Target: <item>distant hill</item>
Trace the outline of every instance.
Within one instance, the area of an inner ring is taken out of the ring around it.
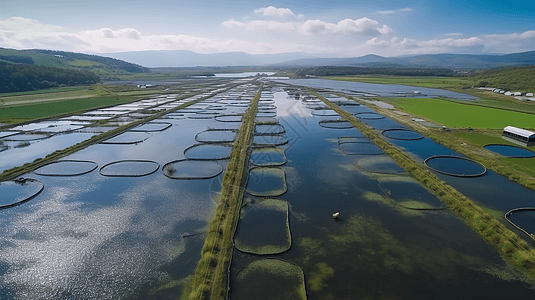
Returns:
[[[102,54],[108,56],[153,68],[160,67],[213,67],[236,66],[261,66],[294,67],[341,66],[412,68],[442,68],[465,69],[484,69],[504,66],[535,65],[535,51],[498,55],[442,54],[434,54],[392,57],[384,57],[372,54],[358,57],[347,57],[343,58],[321,57],[300,52],[262,55],[257,55],[240,52],[234,52],[207,54],[201,54],[190,51],[180,50],[164,50],[160,51],[140,51]]]
[[[473,81],[477,83],[478,86],[482,86],[498,88],[509,91],[528,91],[532,92],[535,91],[535,66],[522,66],[520,67],[498,68],[496,69],[480,71],[473,77]]]
[[[478,55],[456,54],[432,54],[411,56],[399,57],[383,57],[375,55],[368,55],[360,57],[346,58],[312,58],[287,61],[276,64],[282,66],[300,66],[304,67],[325,66],[349,66],[372,67],[424,68],[442,68],[465,69],[480,69],[493,68],[502,66],[535,65],[535,51],[528,52],[498,55]]]
[[[139,65],[107,57],[77,53],[58,51],[33,49],[29,50],[20,50],[0,48],[0,62],[61,68],[75,70],[90,71],[105,79],[112,78],[117,75],[135,73],[147,73],[151,70]]]
[[[293,53],[273,54],[268,54],[256,55],[243,52],[231,52],[208,54],[202,54],[190,51],[182,50],[160,50],[158,51],[141,51],[113,53],[107,53],[103,55],[123,60],[132,62],[153,68],[164,67],[215,67],[238,66],[251,66],[270,65],[295,59],[311,57],[311,55],[297,52]]]

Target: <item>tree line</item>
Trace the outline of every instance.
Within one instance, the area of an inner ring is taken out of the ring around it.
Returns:
[[[91,72],[49,67],[21,64],[13,64],[0,62],[0,93],[28,91],[63,86],[70,86],[86,84],[94,84],[100,82],[100,78]]]

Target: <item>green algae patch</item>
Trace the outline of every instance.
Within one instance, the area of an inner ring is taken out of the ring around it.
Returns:
[[[311,272],[310,277],[308,281],[309,286],[311,290],[317,292],[322,290],[328,285],[324,282],[328,279],[334,276],[334,269],[330,267],[326,262],[322,262],[317,264],[316,263],[316,268]]]
[[[248,300],[252,299],[259,300],[286,300],[290,299],[303,300],[307,299],[306,295],[304,275],[300,267],[296,265],[276,259],[261,259],[253,262],[240,271],[236,281],[231,290],[233,300]]]
[[[371,156],[369,157],[365,157],[359,158],[357,162],[358,166],[367,171],[372,173],[389,174],[404,174],[405,170],[396,163],[393,159],[388,156]]]
[[[446,205],[441,202],[433,193],[416,180],[410,177],[400,176],[396,176],[392,177],[384,177],[379,179],[379,185],[385,194],[387,196],[393,200],[399,205],[408,209],[423,210],[434,210],[445,209]]]
[[[241,209],[241,216],[235,237],[235,245],[237,249],[243,252],[262,255],[283,253],[291,247],[291,236],[288,217],[289,211],[289,207],[287,202],[279,199],[265,199],[249,203]]]
[[[280,168],[262,167],[257,167],[250,171],[248,180],[245,188],[248,193],[255,196],[279,196],[285,193],[287,190],[286,178],[284,170]]]
[[[174,280],[170,279],[164,282],[160,285],[151,289],[148,294],[152,297],[150,298],[159,299],[167,298],[172,299],[179,299],[181,300],[186,299],[186,295],[187,287],[191,280],[192,275],[178,280]]]
[[[279,166],[283,165],[287,162],[287,158],[285,154],[285,150],[280,148],[275,148],[269,147],[271,148],[266,148],[254,149],[251,153],[251,157],[250,162],[257,166]]]

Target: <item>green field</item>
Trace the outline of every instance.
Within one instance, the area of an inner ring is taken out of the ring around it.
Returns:
[[[521,112],[504,110],[455,102],[438,99],[414,98],[389,98],[388,101],[403,110],[409,113],[433,120],[449,127],[465,128],[463,127],[499,129],[509,125],[522,128],[535,128],[535,115]]]
[[[361,76],[332,76],[324,77],[324,79],[359,82],[381,84],[397,84],[413,86],[435,88],[460,88],[469,84],[469,80],[465,77],[431,77],[399,76]]]
[[[107,106],[136,101],[139,97],[119,96],[108,96],[95,97],[83,99],[65,101],[44,103],[0,109],[0,123],[15,123],[22,122],[34,119],[41,118],[68,113],[76,112],[97,107]]]

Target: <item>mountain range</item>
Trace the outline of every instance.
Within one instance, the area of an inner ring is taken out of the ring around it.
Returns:
[[[299,52],[278,54],[269,54],[257,55],[240,52],[217,53],[211,54],[201,54],[190,51],[180,50],[165,50],[161,51],[144,51],[100,54],[102,55],[130,62],[148,67],[185,67],[208,66],[257,66],[292,67],[339,66],[383,67],[410,68],[448,68],[471,69],[484,69],[502,66],[535,65],[535,51],[507,54],[429,54],[408,56],[386,57],[371,54],[359,57],[335,58],[314,57],[313,55]]]

